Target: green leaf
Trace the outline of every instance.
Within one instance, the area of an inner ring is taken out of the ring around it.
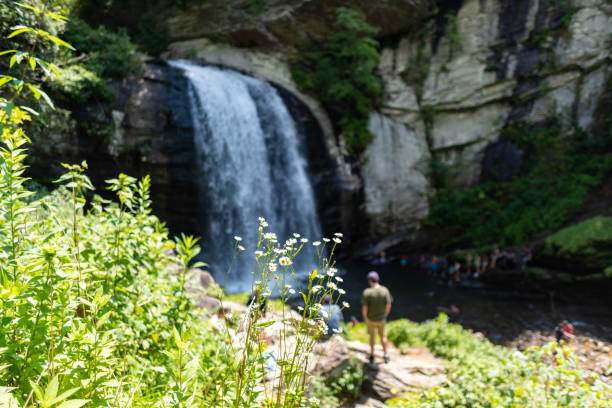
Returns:
[[[47,94],[39,88],[29,83],[26,83],[26,86],[33,92],[36,99],[38,100],[42,96],[43,100],[53,109],[55,109],[53,102]]]
[[[96,328],[100,328],[110,317],[112,313],[112,311],[110,311],[106,313],[101,317],[100,317],[96,323]]]
[[[10,76],[2,76],[0,79],[0,87],[11,81],[14,78]]]
[[[5,408],[20,408],[21,404],[17,401],[13,395],[7,392],[0,392],[0,407]]]
[[[11,53],[15,53],[19,50],[7,50],[0,52],[0,56]]]
[[[57,408],[79,408],[88,403],[91,400],[76,399],[72,400],[66,401],[59,405]]]
[[[276,322],[274,321],[268,321],[266,322],[258,323],[254,325],[254,328],[265,328],[270,326],[274,324]]]
[[[29,381],[32,388],[32,389],[40,402],[44,400],[43,395],[43,393],[40,387],[36,384],[30,380],[31,381]]]
[[[48,402],[55,398],[57,395],[59,383],[58,375],[55,375],[51,380],[47,386],[44,396],[44,401]]]
[[[74,51],[76,49],[68,43],[55,36],[52,35],[42,30],[38,30],[39,33],[47,38],[51,41],[59,45],[67,48]]]
[[[66,17],[60,14],[51,12],[45,12],[46,15],[57,21],[67,21],[70,20]]]
[[[53,405],[58,403],[66,399],[72,395],[80,389],[77,387],[64,392],[49,402],[49,405]]]
[[[33,29],[29,27],[21,26],[16,26],[12,28],[16,28],[18,28],[13,31],[6,37],[8,39],[16,36],[21,34],[25,32],[34,32],[34,29]],[[21,27],[19,28],[16,27]]]
[[[20,7],[25,8],[34,11],[38,11],[38,9],[34,7],[24,3],[15,3]]]
[[[26,106],[20,106],[20,108],[32,114],[32,115],[39,116],[39,113],[31,108]]]

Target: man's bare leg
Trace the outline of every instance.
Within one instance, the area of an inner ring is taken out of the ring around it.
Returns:
[[[379,333],[381,340],[381,344],[383,348],[384,355],[384,359],[385,363],[388,363],[389,359],[387,351],[387,340],[384,329],[385,329],[384,325],[383,325],[379,332]]]
[[[370,355],[373,356],[374,356],[374,352],[375,342],[376,333],[374,332],[370,334]]]

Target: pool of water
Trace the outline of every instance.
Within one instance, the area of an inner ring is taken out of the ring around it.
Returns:
[[[558,322],[564,319],[574,322],[577,330],[588,331],[590,336],[611,342],[612,336],[612,282],[573,282],[569,283],[513,282],[486,284],[477,280],[464,282],[460,284],[451,283],[429,275],[414,266],[403,266],[398,262],[373,266],[367,263],[348,262],[338,265],[344,276],[343,288],[347,291],[345,298],[351,305],[344,313],[345,321],[355,315],[361,322],[360,300],[362,292],[367,286],[366,276],[369,270],[376,270],[381,278],[381,284],[389,289],[394,299],[390,319],[406,318],[416,321],[424,321],[434,317],[440,312],[446,312],[452,320],[476,331],[482,331],[494,342],[502,344],[509,342],[527,330],[552,331]]]

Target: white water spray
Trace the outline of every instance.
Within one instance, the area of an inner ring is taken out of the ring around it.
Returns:
[[[217,281],[222,283],[232,257],[233,236],[240,235],[247,250],[238,256],[225,287],[230,291],[248,291],[251,287],[254,253],[258,232],[258,217],[264,217],[281,243],[296,232],[315,241],[322,236],[312,187],[308,177],[304,148],[304,135],[300,133],[287,107],[275,88],[268,83],[228,70],[206,66],[200,66],[182,61],[170,61],[170,65],[182,69],[189,81],[189,96],[194,124],[194,135],[199,170],[198,179],[205,222],[202,243],[204,257]],[[296,270],[305,275],[314,262],[312,250],[296,258]]]

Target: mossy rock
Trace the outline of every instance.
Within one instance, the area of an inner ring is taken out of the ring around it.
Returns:
[[[548,258],[556,258],[560,262],[566,262],[565,266],[580,269],[575,273],[602,272],[612,265],[612,217],[598,216],[565,228],[548,237],[545,242],[544,255]]]

